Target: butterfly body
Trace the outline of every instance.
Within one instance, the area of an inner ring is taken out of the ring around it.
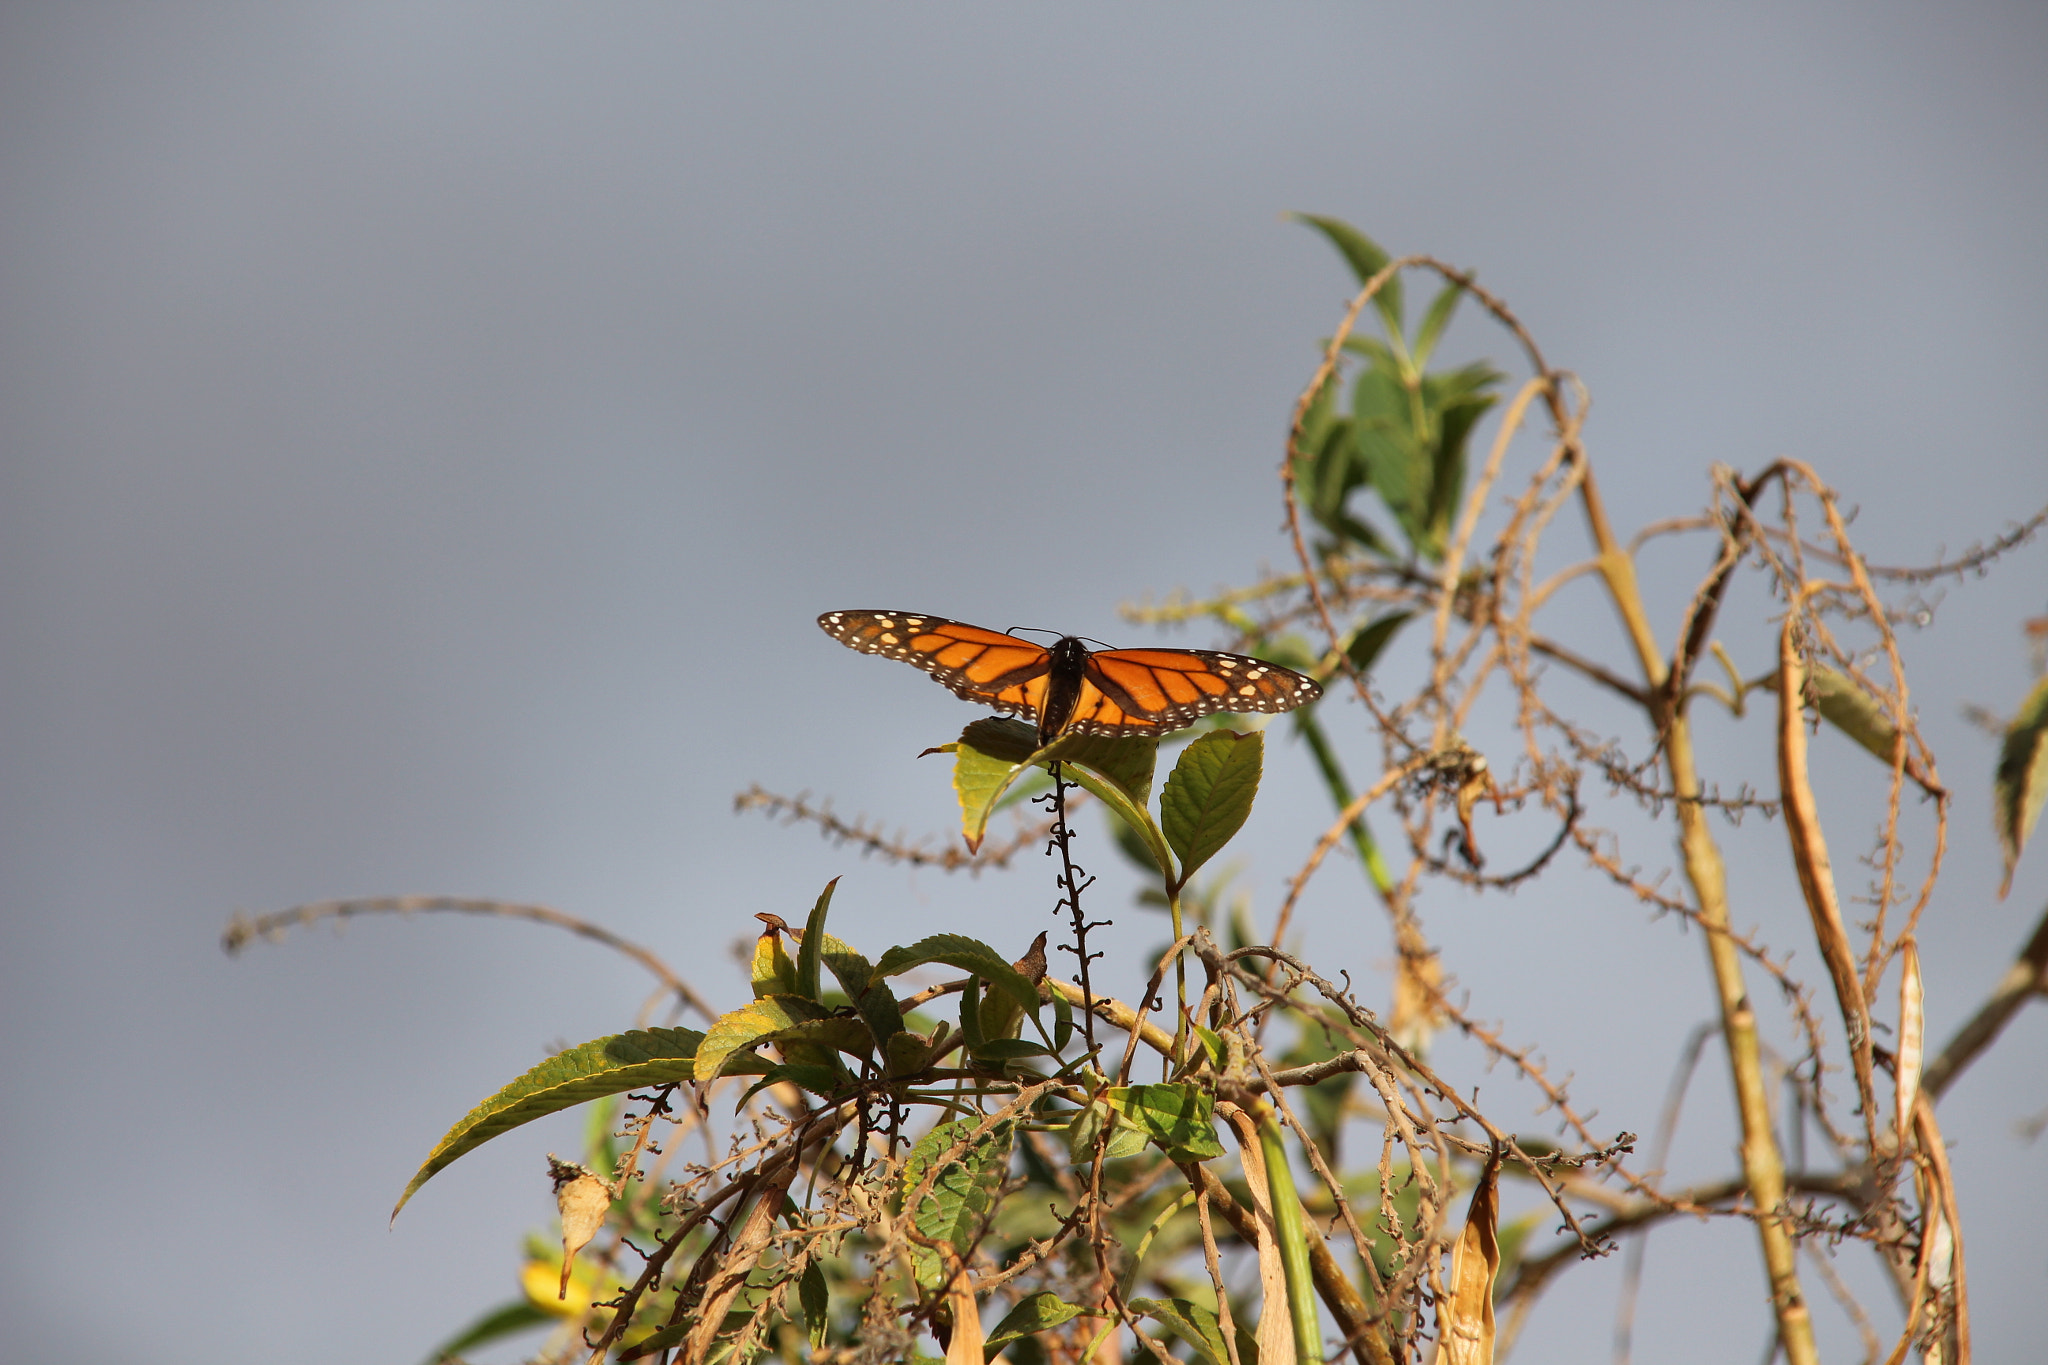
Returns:
[[[1321,689],[1311,678],[1249,656],[1202,650],[1162,649],[1091,650],[1078,637],[1062,637],[1048,647],[1008,634],[924,614],[888,611],[837,611],[819,616],[819,626],[849,648],[913,664],[961,697],[1037,724],[1041,746],[1062,735],[1155,736],[1184,728],[1202,716],[1219,712],[1284,712],[1320,697]]]

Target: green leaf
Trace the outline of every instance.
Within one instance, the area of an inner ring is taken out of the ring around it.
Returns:
[[[1354,439],[1352,419],[1348,415],[1331,419],[1314,444],[1305,448],[1303,464],[1296,475],[1312,513],[1327,525],[1340,512],[1350,492],[1365,483],[1367,472]]]
[[[705,1034],[696,1052],[694,1078],[705,1083],[738,1068],[728,1066],[728,1061],[739,1061],[735,1054],[770,1039],[772,1035],[805,1021],[823,1018],[829,1012],[825,1006],[798,995],[770,995],[720,1017]],[[812,1057],[790,1059],[812,1063]]]
[[[1221,1156],[1224,1151],[1214,1129],[1214,1096],[1196,1083],[1162,1083],[1112,1088],[1104,1092],[1109,1106],[1130,1121],[1175,1162],[1202,1162]]]
[[[1166,840],[1180,860],[1183,881],[1229,843],[1249,815],[1262,773],[1263,732],[1239,733],[1221,730],[1203,735],[1184,750],[1167,781],[1161,800],[1161,822]]]
[[[1093,1161],[1096,1141],[1106,1125],[1112,1129],[1104,1150],[1105,1159],[1116,1159],[1134,1156],[1146,1150],[1149,1142],[1148,1130],[1105,1098],[1099,1097],[1074,1113],[1064,1132],[1072,1163],[1079,1165]]]
[[[1196,1351],[1199,1357],[1211,1365],[1230,1365],[1231,1359],[1221,1331],[1220,1320],[1215,1312],[1187,1299],[1160,1300],[1147,1298],[1133,1298],[1126,1303],[1131,1311],[1152,1318]],[[1241,1327],[1237,1333],[1241,1365],[1257,1365],[1258,1357],[1255,1338]]]
[[[934,1060],[939,1049],[937,1041],[916,1033],[906,1031],[890,1036],[885,1045],[885,1076],[894,1079],[917,1075],[929,1067]]]
[[[1118,737],[1075,735],[1065,737],[1047,750],[1047,756],[1071,767],[1078,767],[1113,784],[1135,804],[1143,808],[1149,801],[1157,762],[1158,739],[1149,737]]]
[[[1074,1031],[1074,1020],[1072,1006],[1063,994],[1054,991],[1052,998],[1055,1024],[1053,1038],[1054,1053],[1063,1053],[1071,1041]]]
[[[832,971],[850,1002],[859,1002],[875,981],[873,965],[863,955],[832,935],[821,933],[819,937],[819,952],[824,965]]]
[[[1113,844],[1132,864],[1145,873],[1156,876],[1165,870],[1145,836],[1123,819],[1112,816],[1106,821]]]
[[[2048,677],[2038,681],[2005,733],[1994,778],[1994,809],[1998,835],[2004,852],[2004,874],[2000,892],[2001,899],[2009,890],[2015,866],[2048,798]]]
[[[1360,286],[1389,264],[1391,258],[1377,243],[1350,225],[1336,218],[1295,213],[1292,217],[1321,231],[1343,255],[1357,276]],[[1400,279],[1397,273],[1375,297],[1375,304],[1392,334],[1401,333],[1403,310]]]
[[[987,1229],[1009,1168],[1016,1125],[1005,1119],[976,1140],[965,1141],[982,1123],[979,1119],[964,1119],[937,1126],[915,1145],[904,1166],[900,1193],[906,1201],[913,1196],[935,1164],[938,1169],[926,1195],[911,1213],[916,1228],[927,1238],[948,1244],[964,1259],[969,1258]],[[912,1247],[920,1281],[935,1288],[945,1273],[941,1258],[928,1248]]]
[[[955,745],[954,785],[961,807],[963,832],[971,848],[979,846],[989,818],[1007,790],[1032,768],[1059,761],[1067,777],[1103,801],[1117,815],[1142,830],[1150,821],[1144,811],[1156,757],[1156,740],[1068,736],[1038,751],[1035,729],[1012,719],[986,719],[968,725]]]
[[[863,1018],[836,1012],[820,1019],[800,1021],[756,1040],[763,1042],[812,1044],[851,1056],[864,1059],[873,1055],[878,1042]]]
[[[1362,371],[1353,385],[1354,436],[1367,477],[1418,555],[1435,559],[1441,548],[1430,544],[1429,527],[1436,461],[1427,431],[1417,431],[1416,400],[1395,372],[1375,366]]]
[[[1016,782],[1034,745],[1035,731],[1015,720],[990,720],[975,721],[964,729],[960,739],[952,748],[955,757],[953,783],[961,813],[963,836],[970,849],[978,849],[986,833],[988,820],[1008,787]],[[1015,753],[1019,731],[1028,737],[1023,754]]]
[[[891,948],[875,966],[880,977],[890,977],[929,963],[942,963],[966,970],[1004,992],[1022,1008],[1035,1016],[1039,1005],[1038,987],[985,943],[965,935],[940,934],[927,937],[911,945]]]
[[[1301,450],[1304,454],[1321,449],[1328,436],[1332,424],[1342,420],[1336,410],[1336,400],[1340,392],[1337,372],[1334,366],[1323,380],[1303,411],[1300,436]]]
[[[800,945],[796,965],[794,993],[814,1001],[821,999],[820,954],[825,939],[824,926],[832,897],[839,879],[835,877],[827,884],[810,913]]]
[[[1412,616],[1412,612],[1398,611],[1381,617],[1359,628],[1346,646],[1346,653],[1354,668],[1361,674],[1366,674],[1399,630]]]
[[[1440,557],[1450,538],[1453,518],[1461,501],[1470,432],[1497,400],[1488,390],[1501,376],[1485,364],[1475,364],[1450,373],[1425,377],[1422,392],[1429,427],[1436,432],[1432,444],[1432,477],[1429,508],[1429,533]]]
[[[986,1348],[993,1350],[1016,1340],[1055,1328],[1086,1312],[1084,1308],[1063,1302],[1053,1291],[1041,1290],[1021,1299],[1001,1321],[985,1341]]]
[[[740,1098],[735,1107],[740,1109],[757,1093],[778,1083],[789,1083],[824,1098],[829,1098],[841,1091],[852,1079],[844,1067],[807,1064],[784,1063],[770,1067]]]
[[[806,1264],[799,1281],[799,1303],[806,1325],[810,1344],[815,1351],[824,1345],[829,1327],[830,1296],[826,1277],[821,1265],[814,1260]]]
[[[1040,1043],[1020,1038],[990,1038],[971,1050],[976,1060],[1002,1063],[1052,1055],[1049,1049]]]
[[[1417,332],[1412,349],[1413,363],[1418,368],[1425,368],[1436,345],[1464,294],[1464,286],[1450,282],[1444,286],[1432,301]]]
[[[646,1086],[689,1080],[694,1077],[694,1059],[705,1035],[694,1030],[659,1028],[633,1031],[596,1039],[547,1059],[483,1101],[447,1132],[403,1191],[392,1213],[393,1220],[413,1194],[436,1173],[488,1140],[538,1118],[575,1105]]]
[[[697,1325],[693,1316],[682,1321],[666,1325],[624,1346],[618,1353],[617,1358],[623,1362],[642,1359],[651,1354],[683,1344]]]
[[[862,1018],[876,1043],[885,1047],[891,1037],[906,1030],[899,1004],[893,992],[884,981],[876,980],[859,998],[858,1006]]]
[[[1820,716],[1889,766],[1892,761],[1897,732],[1885,710],[1874,697],[1850,676],[1824,664],[1813,664],[1809,671],[1810,687]]]
[[[965,984],[960,994],[959,1009],[959,1020],[964,1044],[970,1053],[982,1046],[985,1040],[981,1025],[982,1001],[979,978],[970,978]]]
[[[422,1365],[435,1365],[466,1352],[539,1327],[554,1324],[559,1319],[523,1298],[493,1309],[435,1348]]]

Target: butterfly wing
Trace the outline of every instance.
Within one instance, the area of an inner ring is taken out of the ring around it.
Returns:
[[[1018,637],[938,617],[914,613],[870,610],[827,612],[817,622],[830,636],[858,651],[906,662],[931,674],[934,679],[963,698],[1034,722],[1038,719],[1046,691],[1049,650]]]
[[[1286,712],[1320,697],[1321,689],[1314,679],[1249,656],[1212,651],[1168,649],[1123,649],[1090,653],[1084,670],[1082,692],[1066,732],[1114,736],[1158,735],[1185,728],[1202,716],[1220,712]]]

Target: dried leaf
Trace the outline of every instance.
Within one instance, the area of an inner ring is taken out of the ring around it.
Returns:
[[[1900,1152],[1905,1149],[1913,1119],[1924,1059],[1924,1007],[1921,971],[1915,940],[1909,936],[1902,943],[1899,1028],[1896,1061],[1896,1130]]]
[[[575,1255],[589,1243],[603,1224],[613,1197],[613,1191],[607,1182],[578,1164],[562,1162],[550,1153],[549,1162],[562,1228],[563,1257],[556,1298],[565,1302]]]
[[[1466,1223],[1455,1250],[1448,1297],[1439,1307],[1436,1365],[1492,1365],[1495,1341],[1493,1288],[1499,1265],[1497,1180],[1501,1155],[1495,1150],[1471,1199]]]
[[[985,1365],[985,1339],[978,1306],[968,1281],[968,1274],[962,1269],[955,1274],[946,1295],[946,1303],[950,1310],[951,1322],[945,1357],[946,1365]]]
[[[1842,916],[1831,861],[1809,777],[1804,706],[1808,669],[1798,646],[1799,598],[1785,619],[1780,638],[1778,702],[1778,764],[1784,821],[1799,882],[1822,959],[1829,972],[1845,1027],[1860,1108],[1866,1124],[1877,1123],[1868,1003]]]
[[[1260,1361],[1291,1361],[1295,1359],[1295,1338],[1287,1291],[1285,1263],[1279,1246],[1262,1144],[1254,1117],[1234,1104],[1218,1103],[1217,1112],[1228,1121],[1239,1144],[1246,1183],[1253,1198],[1257,1220],[1257,1251],[1262,1303],[1255,1335]]]

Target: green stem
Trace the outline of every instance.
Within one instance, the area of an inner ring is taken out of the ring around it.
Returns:
[[[1303,1209],[1292,1178],[1279,1121],[1271,1108],[1259,1105],[1259,1133],[1275,1230],[1282,1258],[1295,1340],[1297,1365],[1322,1365],[1321,1325],[1311,1270],[1308,1246],[1309,1230],[1305,1227]]]
[[[1174,1033],[1173,1055],[1165,1060],[1166,1076],[1170,1079],[1174,1068],[1187,1053],[1188,1014],[1186,992],[1186,973],[1185,950],[1177,947],[1175,954],[1175,974],[1178,1005],[1175,1012],[1176,1022]],[[1171,919],[1174,944],[1178,945],[1183,935],[1181,900],[1181,885],[1170,875],[1165,878],[1165,890]]]
[[[1304,738],[1336,808],[1340,811],[1349,806],[1355,796],[1324,730],[1312,710],[1295,712],[1297,732]],[[1384,901],[1392,895],[1395,883],[1362,814],[1353,820],[1348,828],[1351,841],[1377,892]]]

